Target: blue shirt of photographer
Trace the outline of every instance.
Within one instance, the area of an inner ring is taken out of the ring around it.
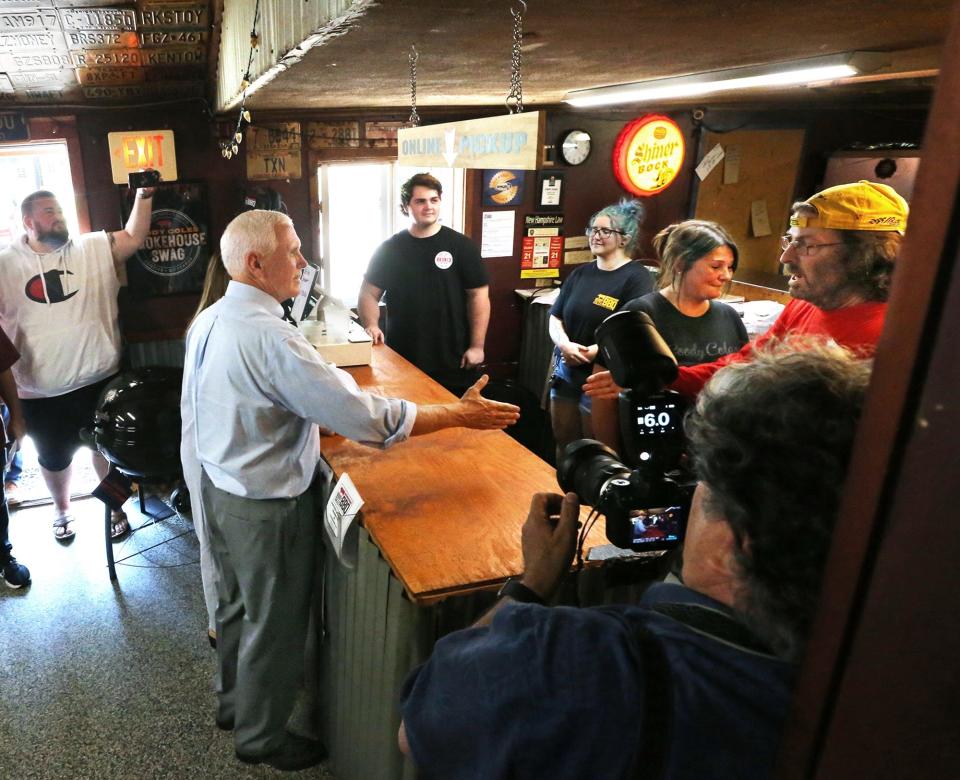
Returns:
[[[637,763],[644,725],[645,668],[636,633],[642,627],[662,643],[671,672],[671,734],[664,777],[694,780],[757,780],[770,777],[789,701],[794,668],[781,660],[727,644],[643,607],[659,602],[700,604],[726,612],[726,607],[681,585],[659,584],[648,589],[640,605],[580,609],[519,604],[503,607],[489,627],[465,629],[440,639],[427,663],[413,672],[403,688],[401,709],[413,758],[423,778],[458,779],[639,778]]]

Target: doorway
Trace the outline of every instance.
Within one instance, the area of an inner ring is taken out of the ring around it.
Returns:
[[[6,247],[22,234],[21,203],[26,196],[38,190],[49,190],[55,193],[60,203],[71,235],[78,235],[80,231],[76,208],[70,162],[66,139],[46,142],[0,145],[0,181],[4,182],[3,194],[0,198],[0,249]]]
[[[356,307],[359,290],[369,261],[378,246],[390,236],[406,227],[408,219],[399,211],[399,190],[402,183],[417,172],[431,172],[442,184],[441,223],[462,232],[464,173],[462,169],[441,168],[429,170],[401,167],[394,161],[325,162],[317,167],[319,221],[318,246],[320,250],[324,290],[348,307]]]

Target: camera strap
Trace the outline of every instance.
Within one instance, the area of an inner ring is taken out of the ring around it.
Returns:
[[[731,615],[716,609],[695,604],[667,603],[652,604],[649,609],[678,621],[695,630],[748,651],[769,655],[773,655],[768,646],[759,639],[740,621]]]
[[[645,628],[639,628],[634,632],[641,648],[645,674],[643,717],[640,747],[635,765],[635,780],[658,780],[663,777],[666,769],[666,759],[671,741],[673,714],[671,684],[672,676],[667,658],[660,641]]]
[[[666,654],[658,637],[647,628],[636,628],[635,635],[642,652],[645,673],[644,708],[643,723],[635,773],[635,780],[658,780],[664,776],[671,737],[673,715],[672,694],[672,673]],[[647,606],[650,610],[671,618],[694,630],[747,651],[771,655],[769,648],[735,617],[718,610],[694,604],[660,603]]]

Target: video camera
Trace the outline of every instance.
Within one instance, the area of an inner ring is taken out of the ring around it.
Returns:
[[[596,329],[596,341],[604,362],[616,383],[626,389],[619,396],[619,412],[625,465],[614,451],[599,441],[583,439],[570,443],[562,453],[557,468],[558,481],[564,492],[575,492],[581,501],[605,516],[607,537],[617,547],[638,551],[671,549],[682,541],[691,499],[696,480],[686,463],[682,423],[688,404],[678,393],[662,390],[678,376],[676,359],[648,316],[641,312],[624,311],[611,315]]]

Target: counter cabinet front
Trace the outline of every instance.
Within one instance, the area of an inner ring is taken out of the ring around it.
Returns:
[[[364,500],[356,569],[346,570],[329,551],[326,555],[324,578],[325,629],[320,673],[321,737],[330,748],[333,771],[338,779],[416,777],[413,767],[396,749],[399,690],[408,672],[427,657],[437,637],[468,624],[493,601],[493,594],[503,581],[522,572],[520,532],[534,492],[559,492],[554,469],[503,432],[454,429],[414,438],[382,452],[338,437],[325,437],[321,448],[337,474],[348,473]],[[387,347],[374,347],[371,365],[348,369],[364,390],[426,404],[452,402],[453,396]],[[587,547],[606,543],[602,517],[588,539]]]

